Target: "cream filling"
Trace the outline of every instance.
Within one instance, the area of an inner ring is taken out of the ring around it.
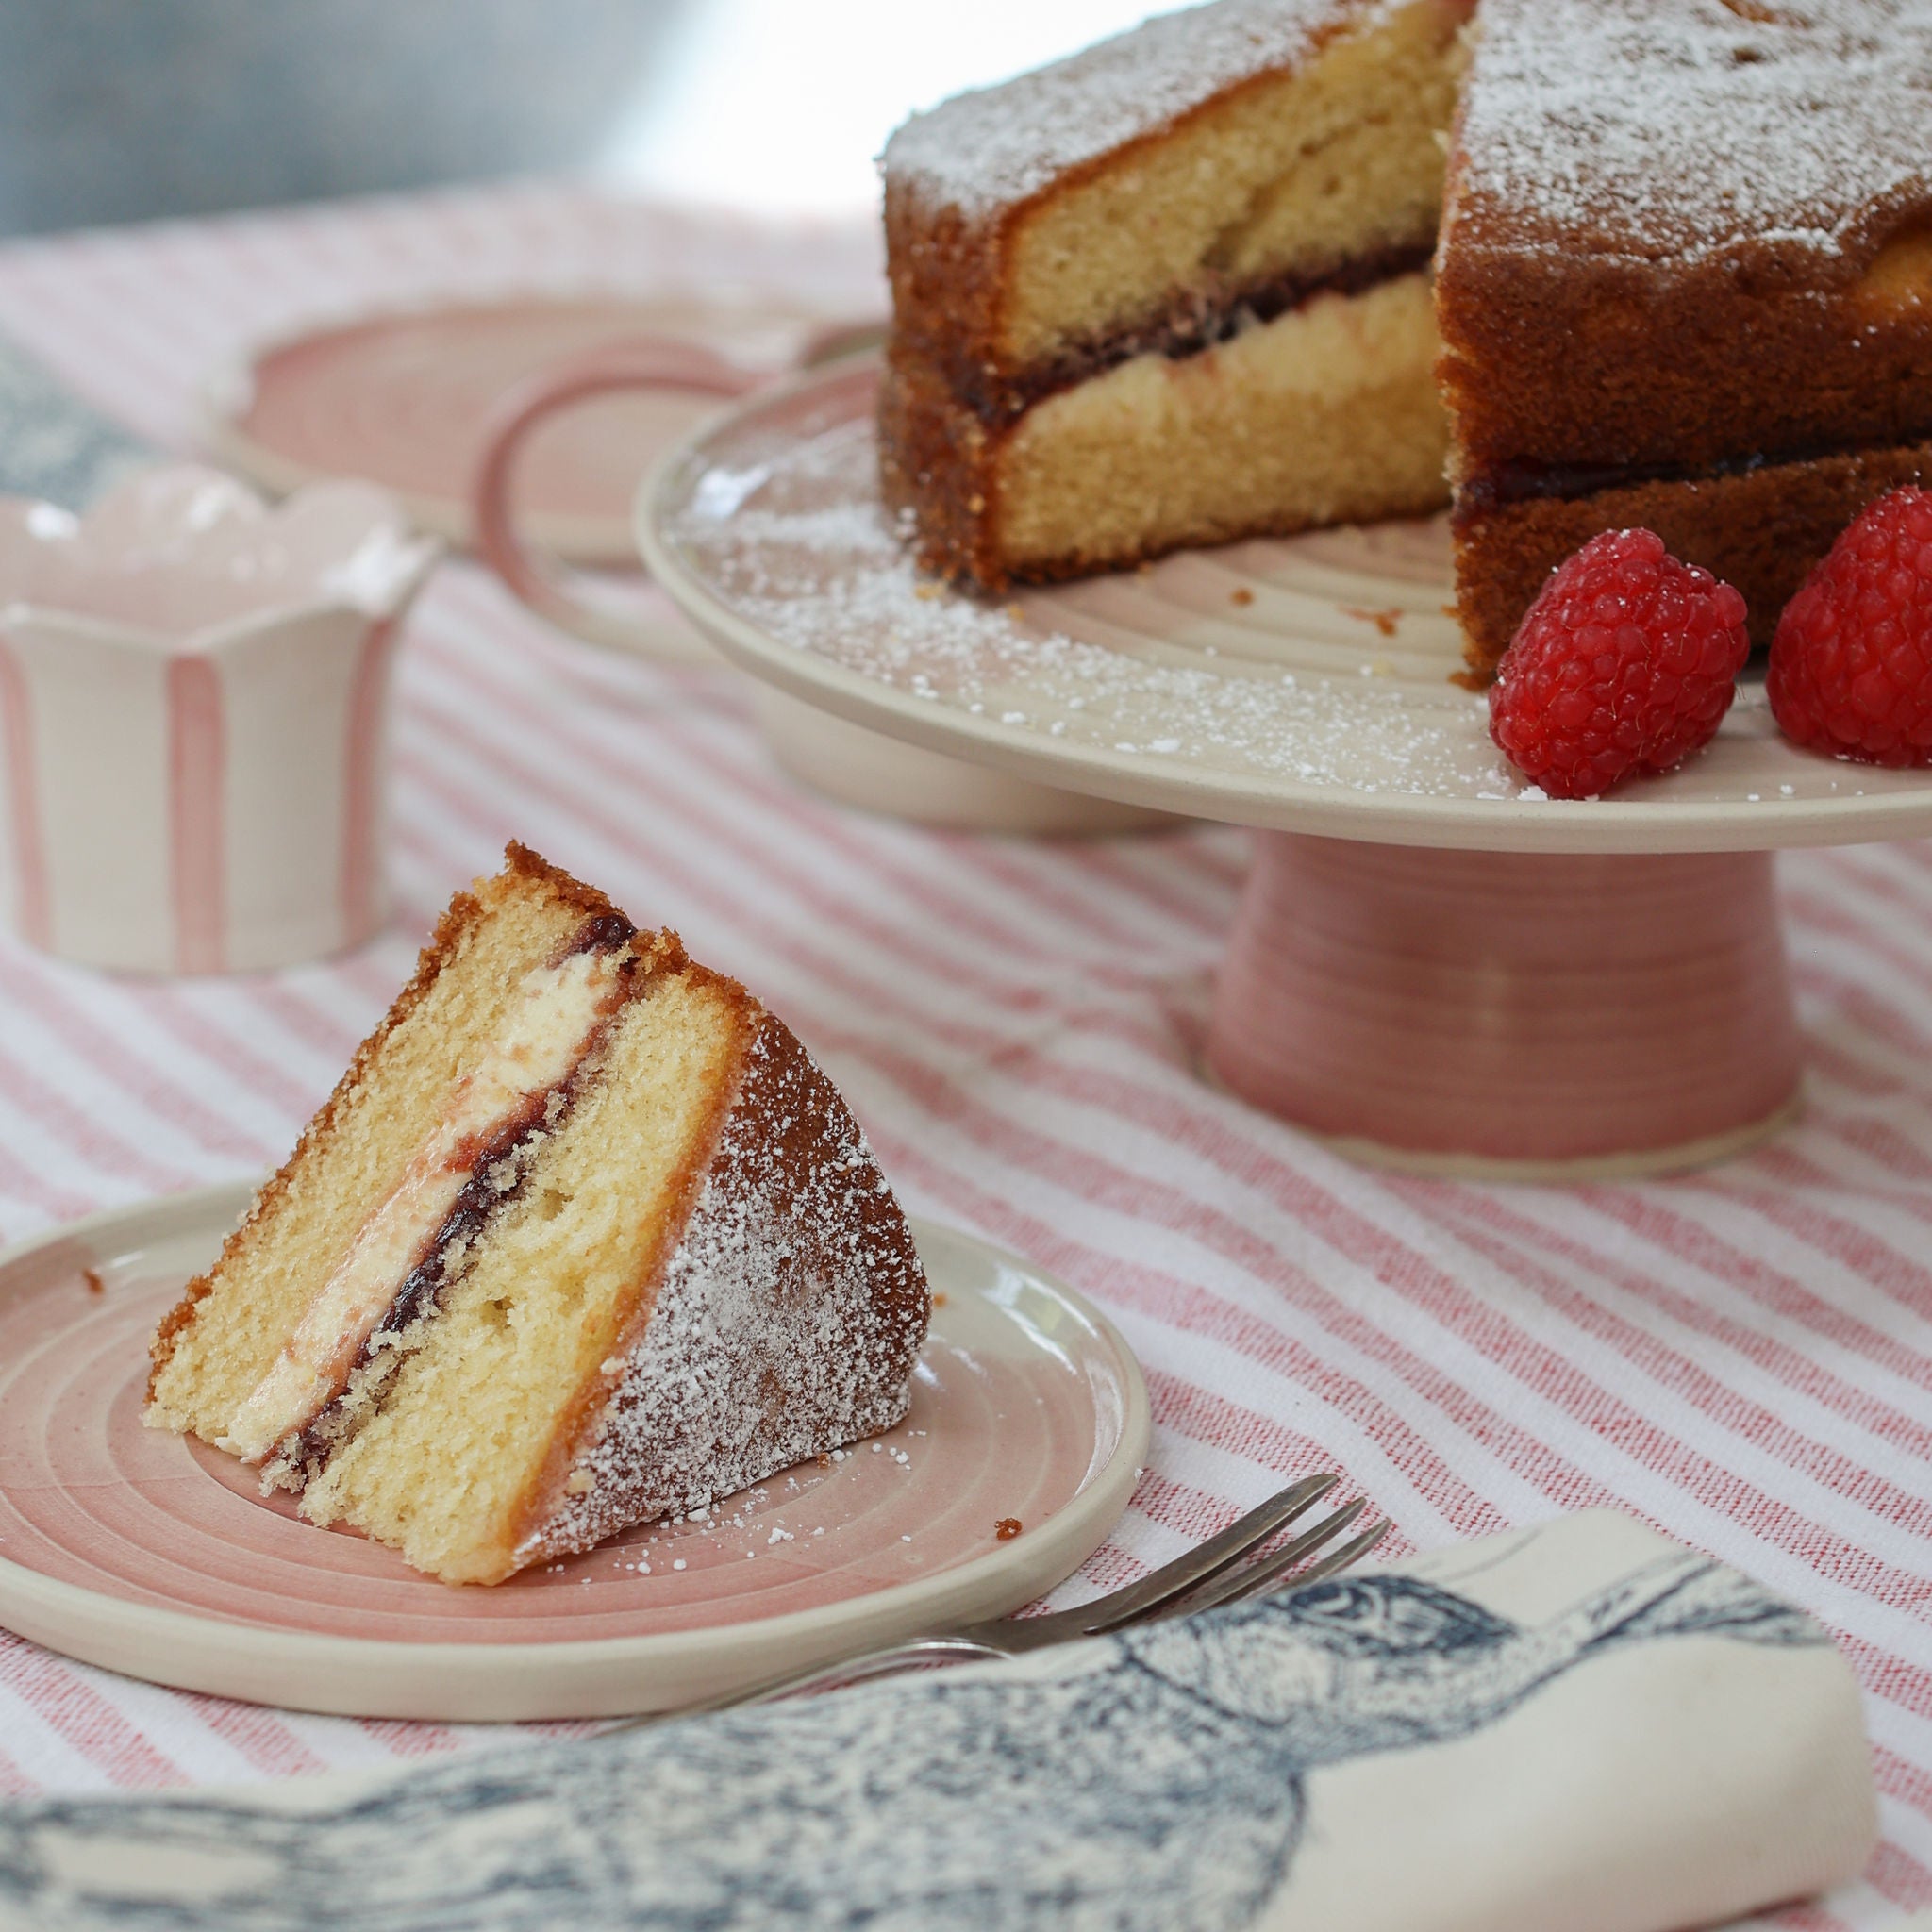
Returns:
[[[621,1001],[620,951],[597,947],[525,974],[501,1034],[476,1068],[458,1081],[438,1124],[413,1154],[396,1186],[367,1218],[348,1250],[319,1290],[273,1365],[230,1422],[218,1446],[258,1464],[288,1436],[308,1426],[342,1389],[365,1344],[443,1224],[475,1169],[479,1150],[541,1095],[562,1085],[588,1051],[597,1028]]]

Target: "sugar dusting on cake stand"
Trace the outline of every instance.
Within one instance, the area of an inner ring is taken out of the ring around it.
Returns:
[[[1774,850],[1932,833],[1932,774],[1847,765],[1797,751],[1779,739],[1758,687],[1747,686],[1714,745],[1680,771],[1590,802],[1551,801],[1515,776],[1488,739],[1486,702],[1451,680],[1460,664],[1445,529],[1433,521],[1337,530],[1178,555],[1149,568],[982,602],[922,579],[875,491],[870,365],[844,365],[755,397],[703,432],[661,471],[640,503],[640,541],[651,572],[719,649],[791,699],[923,747],[1071,791],[1257,828],[1257,854],[1220,974],[1205,1072],[1234,1091],[1359,1156],[1428,1171],[1535,1179],[1660,1171],[1721,1158],[1778,1128],[1798,1104],[1801,1050],[1774,891]]]

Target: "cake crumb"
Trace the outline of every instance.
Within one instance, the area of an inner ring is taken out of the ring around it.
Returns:
[[[946,1306],[948,1298],[943,1291],[933,1291],[930,1297],[931,1304],[935,1308]]]
[[[1391,637],[1395,636],[1402,611],[1399,608],[1372,609],[1350,607],[1341,607],[1343,614],[1361,621],[1374,624],[1382,636]]]
[[[1244,586],[1238,587],[1230,592],[1230,602],[1238,607],[1246,608],[1254,603],[1254,592]]]
[[[1011,1540],[1022,1533],[1023,1524],[1018,1518],[1007,1517],[998,1520],[993,1527],[996,1539],[1003,1541]]]
[[[101,1295],[105,1293],[105,1282],[99,1272],[92,1267],[86,1267],[80,1272],[87,1291],[92,1295]]]

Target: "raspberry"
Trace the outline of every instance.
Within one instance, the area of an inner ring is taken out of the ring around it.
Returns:
[[[1524,773],[1553,796],[1577,798],[1598,795],[1633,771],[1669,771],[1710,740],[1733,699],[1736,678],[1749,653],[1744,599],[1733,587],[1673,558],[1654,531],[1638,528],[1605,532],[1585,544],[1552,574],[1526,613],[1499,666],[1490,697],[1491,738]]]
[[[1796,743],[1892,767],[1932,763],[1932,493],[1902,487],[1871,505],[1848,526],[1782,612],[1774,640],[1766,681],[1771,708],[1783,733]]]

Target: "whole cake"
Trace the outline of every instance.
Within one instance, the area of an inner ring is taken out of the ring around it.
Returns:
[[[408,985],[205,1275],[192,1282],[155,1337],[146,1421],[226,1448],[299,1495],[306,1518],[355,1526],[445,1581],[489,1583],[668,1511],[684,1511],[901,1420],[930,1309],[924,1277],[904,1219],[849,1110],[789,1029],[735,982],[689,961],[674,934],[641,932],[601,894],[512,844],[505,872],[453,900]]]
[[[1548,570],[1597,530],[1641,523],[1744,592],[1760,643],[1805,574],[1865,501],[1926,471],[1932,391],[1932,0],[1482,0],[1479,13],[1455,0],[1225,0],[1171,15],[1001,87],[958,97],[899,129],[882,158],[894,324],[878,412],[886,500],[913,514],[925,565],[987,590],[1136,561],[1177,545],[1431,509],[1453,496],[1458,606],[1474,666],[1491,668]]]

